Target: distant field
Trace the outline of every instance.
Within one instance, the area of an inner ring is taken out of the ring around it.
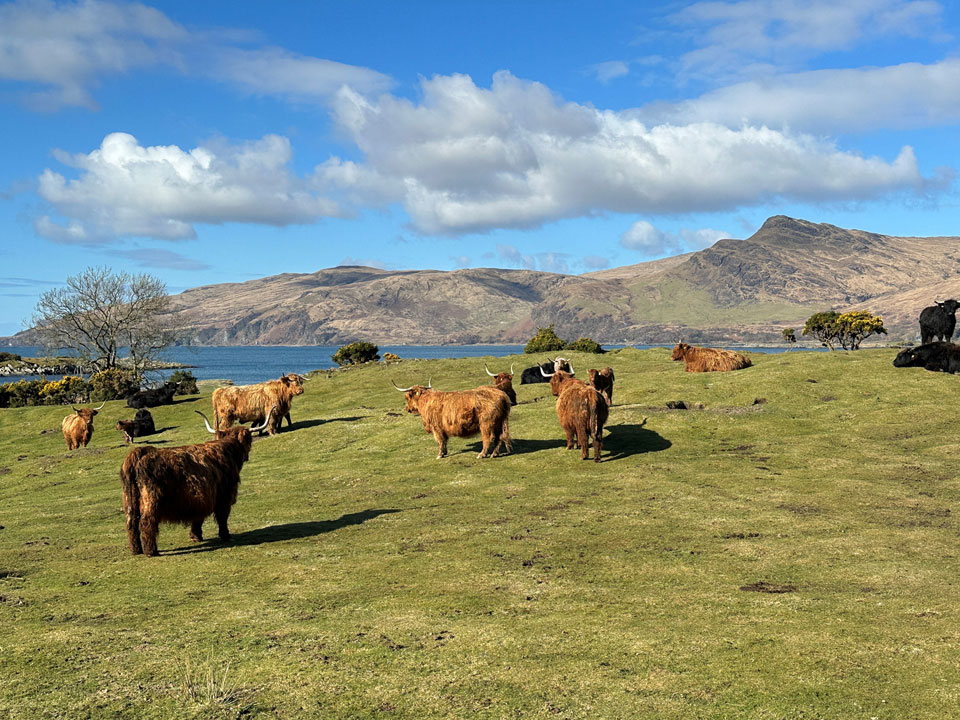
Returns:
[[[479,439],[451,439],[449,459],[435,460],[436,445],[391,386],[432,380],[437,389],[464,389],[488,382],[482,364],[527,366],[526,358],[413,361],[314,374],[293,405],[293,431],[255,441],[231,518],[234,542],[190,544],[185,526],[160,526],[160,558],[133,557],[127,551],[118,470],[127,452],[114,425],[135,412],[114,401],[103,408],[90,447],[67,454],[59,427],[65,408],[0,409],[0,718],[428,718],[887,719],[957,717],[960,712],[960,570],[958,377],[891,366],[894,350],[754,354],[754,368],[727,374],[686,374],[665,349],[624,350],[601,357],[574,355],[576,370],[610,363],[618,377],[602,464],[566,451],[547,386],[517,386],[520,403],[510,416],[515,452],[505,457],[478,461]],[[194,409],[209,409],[211,386],[204,393],[152,411],[160,434],[143,440],[170,446],[206,440]],[[704,404],[703,410],[666,411],[669,399]]]

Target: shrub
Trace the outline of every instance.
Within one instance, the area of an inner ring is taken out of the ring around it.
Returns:
[[[7,352],[0,352],[0,362],[13,361],[19,361],[23,358],[18,354]]]
[[[555,334],[553,323],[546,328],[538,327],[536,335],[528,341],[524,349],[524,353],[529,354],[558,351],[564,349],[566,343]]]
[[[39,389],[39,397],[43,404],[50,405],[77,404],[87,402],[90,390],[89,383],[79,376],[66,376],[60,380],[47,382]]]
[[[0,408],[10,407],[11,392],[9,389],[10,383],[0,384]]]
[[[397,354],[387,352],[382,356],[382,360],[386,363],[393,363],[398,362],[402,359]]]
[[[123,399],[139,390],[139,384],[131,372],[117,368],[108,368],[92,375],[89,382],[90,388],[90,398],[97,401]]]
[[[40,390],[47,382],[43,380],[21,380],[17,382],[6,384],[10,394],[9,401],[9,407],[21,407],[40,404]]]
[[[197,380],[189,370],[177,370],[170,375],[167,382],[176,383],[179,385],[174,395],[190,395],[199,393]]]
[[[605,351],[600,344],[588,337],[581,337],[575,341],[566,345],[563,349],[573,351],[588,353],[601,354],[605,353]]]
[[[337,352],[332,356],[332,360],[340,366],[356,364],[379,360],[380,359],[378,346],[368,342],[358,341],[339,348]]]
[[[797,339],[795,333],[795,328],[783,328],[782,331],[782,336],[785,342],[789,344],[793,344],[797,342]]]

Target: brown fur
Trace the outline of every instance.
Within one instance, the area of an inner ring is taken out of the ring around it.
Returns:
[[[687,372],[698,372],[729,371],[747,368],[752,365],[751,359],[737,352],[727,350],[697,347],[691,346],[685,343],[678,343],[673,350],[671,357],[674,361],[684,360]]]
[[[94,430],[93,423],[93,417],[99,413],[96,409],[88,408],[74,409],[76,413],[66,416],[62,422],[62,432],[67,446],[67,450],[71,451],[81,446],[86,447],[90,441]]]
[[[292,398],[303,393],[303,379],[299,376],[291,373],[278,379],[248,386],[230,386],[216,389],[213,393],[212,400],[214,415],[214,427],[218,430],[228,428],[238,422],[262,423],[271,407],[277,409],[272,413],[268,429],[269,435],[274,435],[279,431],[282,420],[286,417],[289,428]]]
[[[136,435],[136,423],[132,420],[119,420],[117,424],[116,429],[124,433],[124,440],[126,444],[130,444]]]
[[[495,375],[492,379],[491,385],[505,393],[509,398],[511,406],[517,406],[517,397],[512,385],[513,374],[506,372],[502,372]]]
[[[608,366],[600,370],[592,369],[588,370],[589,382],[597,391],[602,393],[605,397],[608,405],[612,405],[612,396],[615,377],[612,368]]]
[[[211,514],[215,515],[221,540],[230,540],[227,522],[232,506],[236,501],[241,469],[248,457],[253,437],[248,428],[240,426],[217,432],[215,438],[205,443],[171,448],[135,447],[129,452],[120,472],[123,489],[123,501],[129,545],[133,554],[157,555],[157,537],[159,522],[177,522],[191,525],[190,538],[195,541],[202,541],[202,522]]]
[[[551,377],[551,391],[558,397],[556,409],[560,424],[566,436],[568,450],[574,448],[574,437],[581,452],[581,460],[589,459],[590,436],[593,437],[595,463],[601,461],[603,427],[608,417],[608,405],[603,395],[594,388],[564,372],[560,371]]]
[[[417,384],[405,392],[407,412],[419,414],[425,430],[434,435],[439,447],[438,459],[446,456],[448,437],[470,437],[480,433],[484,446],[478,457],[497,457],[502,443],[508,451],[511,447],[509,428],[510,399],[503,391],[489,385],[472,390],[456,392],[441,392]]]

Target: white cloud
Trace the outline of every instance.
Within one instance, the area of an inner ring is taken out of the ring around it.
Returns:
[[[942,5],[930,0],[857,0],[853,2],[837,2],[833,0],[741,0],[737,2],[696,2],[669,17],[673,22],[695,33],[694,40],[701,47],[681,57],[681,66],[688,72],[716,76],[726,74],[755,75],[771,68],[770,64],[781,65],[825,52],[849,50],[865,40],[895,36],[917,37],[931,34],[940,24]]]
[[[233,48],[225,48],[215,53],[214,69],[210,73],[215,77],[229,81],[257,94],[283,96],[298,100],[309,99],[326,100],[342,87],[346,85],[361,93],[376,93],[388,90],[394,84],[388,76],[368,68],[349,65],[325,59],[296,54],[280,48],[265,48],[254,50],[244,50]]]
[[[572,256],[567,253],[550,252],[530,253],[523,253],[515,246],[511,245],[497,244],[496,249],[499,258],[509,264],[531,270],[554,273],[565,274],[569,272],[569,260]]]
[[[273,135],[241,145],[217,144],[185,151],[176,146],[141,146],[131,134],[113,133],[105,137],[99,149],[88,154],[70,155],[58,151],[58,160],[79,170],[79,177],[71,180],[48,169],[39,177],[39,194],[69,221],[64,226],[44,216],[36,222],[37,233],[56,241],[89,244],[108,242],[119,237],[140,236],[171,240],[195,237],[194,223],[216,224],[242,222],[280,226],[311,223],[324,216],[344,215],[335,203],[308,190],[305,183],[288,172],[291,150],[288,139]]]
[[[380,269],[387,269],[387,264],[381,260],[370,258],[358,258],[349,256],[345,256],[338,264],[340,266],[358,266],[375,268]]]
[[[141,267],[158,268],[188,271],[198,271],[210,269],[210,265],[166,249],[152,248],[143,248],[139,249],[114,251],[111,254],[131,260]]]
[[[623,61],[607,61],[590,66],[590,70],[597,78],[600,83],[607,84],[612,80],[629,74],[629,65]]]
[[[505,72],[498,72],[490,89],[477,87],[467,75],[439,76],[422,81],[422,103],[386,95],[372,101],[344,88],[334,102],[335,120],[366,156],[362,164],[334,159],[317,168],[316,182],[385,203],[401,202],[421,233],[453,235],[505,227],[532,227],[562,218],[582,216],[605,211],[646,214],[726,210],[784,199],[809,202],[874,198],[897,190],[918,189],[923,183],[912,149],[906,145],[892,162],[841,150],[834,143],[814,136],[759,126],[730,127],[708,122],[648,126],[639,120],[637,111],[614,112],[562,101],[541,84],[520,80]]]
[[[610,267],[610,260],[604,257],[592,255],[583,257],[582,262],[583,266],[590,270],[601,270]]]
[[[57,4],[49,0],[22,0],[0,6],[0,78],[39,85],[47,89],[27,95],[27,101],[39,109],[53,110],[63,106],[97,107],[89,88],[96,85],[100,75],[121,73],[136,67],[178,62],[177,44],[187,38],[188,33],[158,10],[138,3],[122,5],[94,0],[76,3]]]
[[[744,124],[759,124],[777,127],[785,126],[816,132],[867,131],[881,129],[903,129],[953,125],[960,122],[960,59],[947,59],[933,64],[907,63],[894,66],[820,71],[780,75],[766,79],[735,84],[677,104],[654,105],[641,110],[642,117],[652,122],[716,122],[735,127]]]
[[[683,229],[677,232],[664,232],[647,221],[642,220],[635,223],[620,236],[620,243],[623,247],[640,252],[645,256],[666,256],[701,250],[711,246],[719,240],[730,236],[726,231],[710,229]]]

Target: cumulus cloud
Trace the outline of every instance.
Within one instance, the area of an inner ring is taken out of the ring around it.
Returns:
[[[698,48],[682,57],[680,62],[687,72],[711,75],[726,74],[757,74],[765,69],[825,52],[848,50],[865,40],[889,37],[917,37],[934,33],[941,23],[942,5],[930,0],[863,0],[841,3],[830,0],[741,0],[737,2],[696,2],[671,15],[670,20],[692,33]]]
[[[677,232],[662,231],[647,221],[642,220],[635,223],[620,236],[620,243],[623,247],[640,252],[645,256],[666,256],[701,250],[712,245],[721,239],[730,237],[726,231],[710,229],[683,229]]]
[[[89,88],[96,85],[100,75],[121,73],[134,68],[179,61],[178,44],[188,37],[187,31],[157,10],[138,3],[122,5],[94,0],[76,3],[57,4],[49,0],[22,0],[0,6],[0,78],[38,85],[45,89],[27,95],[26,101],[38,109],[52,110],[64,106],[97,107]]]
[[[346,88],[339,91],[334,102],[335,121],[366,156],[361,162],[332,159],[316,169],[316,184],[361,196],[368,202],[402,203],[416,228],[426,234],[453,235],[505,227],[525,228],[560,219],[607,211],[651,214],[725,210],[781,200],[804,201],[870,199],[899,190],[921,188],[923,181],[912,149],[906,145],[892,161],[841,150],[833,142],[806,134],[749,125],[733,129],[714,122],[644,124],[635,111],[605,111],[561,100],[542,84],[520,80],[506,72],[498,72],[490,89],[478,87],[467,75],[439,76],[423,80],[421,103],[385,94],[374,101]]]
[[[141,146],[131,134],[113,133],[105,137],[99,149],[86,154],[55,153],[62,163],[78,170],[78,177],[71,180],[47,168],[39,178],[38,192],[67,222],[63,224],[45,215],[35,222],[36,231],[43,236],[62,243],[95,244],[133,235],[175,241],[195,237],[194,223],[215,224],[242,222],[280,226],[311,223],[322,217],[344,215],[337,204],[308,190],[305,182],[289,173],[291,150],[288,139],[273,135],[241,145],[214,144],[186,151],[176,146]]]
[[[735,84],[677,104],[655,105],[643,109],[640,114],[648,121],[682,123],[711,121],[735,127],[746,123],[796,128],[814,132],[858,132],[882,129],[903,129],[953,125],[960,121],[960,60],[953,58],[932,64],[906,63],[895,66],[816,71],[779,75],[771,78]]]
[[[607,61],[590,66],[589,70],[596,76],[599,82],[606,84],[612,80],[629,74],[629,65],[623,61]]]

